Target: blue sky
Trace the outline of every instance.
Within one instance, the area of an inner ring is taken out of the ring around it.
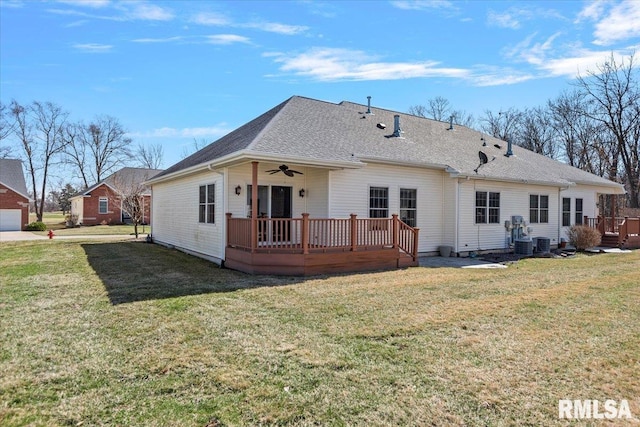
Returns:
[[[195,140],[214,140],[296,94],[333,102],[346,100],[366,104],[369,94],[374,106],[407,112],[409,107],[442,95],[455,107],[479,118],[485,110],[534,107],[560,94],[580,72],[584,74],[612,55],[628,55],[640,47],[640,1],[540,1],[536,2],[419,0],[375,1],[179,1],[40,1],[0,0],[0,99],[4,102],[53,101],[69,111],[72,119],[88,121],[98,113],[117,117],[137,143],[164,145],[164,167],[176,163]]]

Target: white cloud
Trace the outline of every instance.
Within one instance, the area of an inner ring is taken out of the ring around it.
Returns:
[[[138,20],[155,21],[167,21],[172,20],[175,16],[171,10],[166,8],[139,1],[130,1],[117,3],[105,2],[96,2],[100,5],[92,8],[97,10],[91,13],[71,8],[67,9],[48,9],[48,12],[60,15],[75,16],[79,16],[85,18],[98,19],[114,21],[134,21]],[[67,1],[63,3],[74,7],[85,4],[81,1]]]
[[[206,36],[207,42],[211,44],[226,45],[237,43],[250,43],[250,39],[246,37],[238,35],[230,34],[221,34],[215,35]]]
[[[547,54],[552,50],[554,40],[559,37],[562,33],[558,32],[549,37],[542,43],[532,43],[537,33],[532,34],[521,42],[512,47],[505,50],[505,57],[512,58],[534,65],[541,65],[546,59]]]
[[[285,24],[265,22],[266,23],[251,23],[239,25],[242,27],[263,30],[261,31],[276,33],[286,35],[293,35],[301,33],[307,31],[309,28],[305,26],[289,25]]]
[[[59,3],[75,6],[86,7],[97,9],[95,8],[102,8],[110,5],[112,1],[108,0],[57,0],[58,4]]]
[[[175,42],[179,41],[184,40],[184,37],[180,36],[173,36],[175,37],[159,38],[144,38],[136,39],[132,40],[132,42],[139,43],[164,43]]]
[[[566,76],[571,78],[575,78],[579,75],[584,75],[588,72],[596,72],[599,66],[611,58],[612,51],[594,51],[583,49],[578,51],[572,56],[554,59],[547,59],[544,63],[540,65],[540,69],[544,70],[552,76]],[[623,62],[629,53],[618,51],[614,51],[613,56],[618,63]]]
[[[287,35],[295,35],[307,31],[309,27],[296,25],[291,25],[274,22],[256,22],[242,23],[232,22],[230,19],[223,15],[218,13],[203,12],[195,15],[191,18],[191,22],[201,25],[214,26],[226,26],[238,28],[246,28]]]
[[[83,44],[79,43],[73,45],[73,48],[82,51],[86,53],[107,53],[111,51],[113,47],[112,45],[99,44],[95,43],[87,43]]]
[[[456,9],[452,1],[444,0],[398,0],[390,2],[394,7],[405,10],[417,10],[440,9]]]
[[[521,19],[530,19],[531,13],[525,9],[515,8],[512,7],[503,12],[498,12],[491,10],[488,12],[487,19],[487,24],[491,26],[495,26],[503,28],[514,29],[519,29],[521,26]]]
[[[184,128],[180,129],[168,127],[157,128],[149,131],[135,132],[126,134],[130,137],[145,138],[216,138],[225,135],[231,131],[226,125],[225,123],[221,123],[214,127],[204,127]]]
[[[150,4],[137,2],[122,2],[124,3],[118,3],[117,9],[123,10],[126,20],[138,20],[161,21],[168,21],[174,18],[173,12],[169,9]]]
[[[227,17],[221,14],[208,12],[201,12],[192,17],[191,22],[202,25],[225,26],[231,24]]]
[[[310,77],[318,81],[359,80],[394,80],[423,77],[450,77],[463,78],[469,73],[465,69],[439,67],[437,61],[391,62],[380,62],[377,58],[360,51],[346,49],[328,48],[313,48],[306,52],[292,56],[270,54],[275,58],[275,62],[280,63],[280,70],[284,72],[291,72],[297,75]]]
[[[634,0],[627,0],[611,8],[608,15],[596,23],[594,32],[595,40],[592,42],[597,45],[606,46],[621,40],[626,40],[640,36],[640,1]]]

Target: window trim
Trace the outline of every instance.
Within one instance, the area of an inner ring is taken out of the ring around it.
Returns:
[[[399,209],[400,219],[408,225],[413,228],[417,227],[417,188],[399,188]],[[403,207],[403,201],[413,202],[413,207]],[[403,217],[403,212],[413,212],[413,217],[411,218]],[[403,192],[411,192],[413,198],[403,198]],[[405,221],[409,218],[409,222]],[[412,222],[413,224],[409,223]]]
[[[584,199],[582,198],[575,198],[575,214],[574,216],[576,225],[580,225],[583,224],[584,208]],[[580,201],[580,209],[578,209],[578,201]]]
[[[548,194],[529,194],[529,223],[534,224],[549,224],[549,201],[550,199]],[[546,207],[542,207],[542,202],[543,198],[546,198]],[[536,207],[532,206],[533,197],[535,197],[536,203]],[[543,213],[545,213],[546,220],[543,220]],[[531,214],[534,213],[534,215]]]
[[[476,225],[483,224],[500,224],[501,192],[476,190],[475,192],[474,211],[474,222]],[[485,199],[481,200],[485,203],[478,205],[479,200],[478,195],[483,195]],[[497,207],[495,204],[497,199]]]
[[[369,186],[369,218],[373,218],[377,219],[384,218],[389,218],[389,187],[373,186]],[[374,191],[379,191],[384,190],[384,197],[380,196],[375,196],[371,193]],[[384,206],[374,206],[373,200],[382,201]],[[377,211],[384,216],[377,215],[373,215],[374,211]]]
[[[203,224],[215,224],[215,183],[199,185],[198,198],[199,196],[198,211],[198,223]]]
[[[563,197],[562,200],[562,225],[563,227],[567,227],[571,226],[571,198],[569,197]],[[568,202],[568,209],[564,209],[566,208],[565,203]]]
[[[100,196],[98,202],[99,200],[98,207],[98,214],[100,214],[104,215],[109,213],[108,202],[108,197],[104,196]],[[102,205],[103,201],[105,204],[105,208],[103,212],[102,210]]]

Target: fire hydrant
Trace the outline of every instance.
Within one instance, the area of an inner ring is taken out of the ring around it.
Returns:
[[[54,235],[54,234],[53,230],[49,230],[48,233],[49,240],[50,239],[52,239]]]

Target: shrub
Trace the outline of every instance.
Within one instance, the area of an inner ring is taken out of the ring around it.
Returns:
[[[76,214],[68,214],[65,218],[65,223],[66,227],[74,227],[78,226],[79,220],[79,216]]]
[[[588,248],[598,246],[601,242],[601,236],[599,231],[593,228],[582,225],[574,225],[569,228],[568,235],[569,243],[579,251],[583,251]]]
[[[46,224],[42,222],[36,221],[27,225],[26,229],[29,231],[45,231],[47,228]]]

